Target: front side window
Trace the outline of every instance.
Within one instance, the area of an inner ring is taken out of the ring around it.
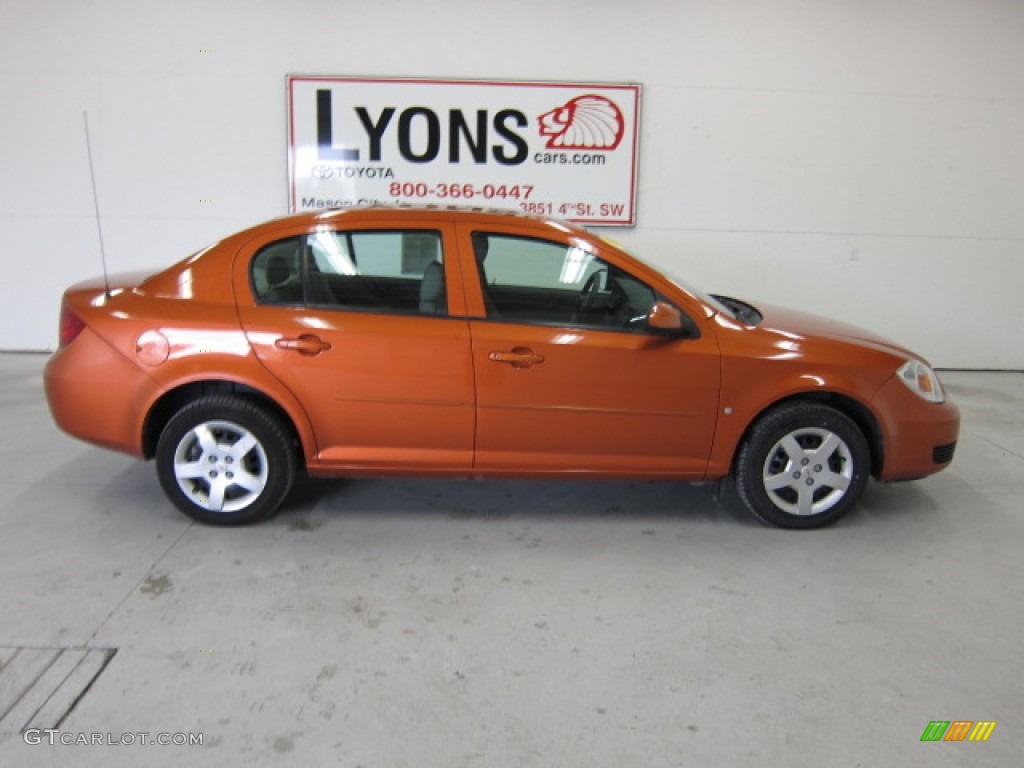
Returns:
[[[488,317],[513,322],[585,326],[610,329],[645,330],[647,315],[659,297],[649,286],[618,267],[602,260],[593,253],[572,245],[500,234],[474,233],[473,242]]]
[[[436,231],[324,231],[275,243],[261,250],[252,262],[252,286],[259,303],[298,303],[338,309],[364,310],[391,313],[445,314],[447,310],[441,234]]]

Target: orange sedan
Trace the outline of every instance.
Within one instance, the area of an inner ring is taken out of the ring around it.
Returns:
[[[923,478],[950,464],[958,435],[959,415],[931,368],[914,353],[863,331],[810,315],[703,294],[575,225],[506,213],[447,209],[365,208],[293,215],[248,229],[154,275],[122,275],[72,286],[63,296],[59,347],[45,369],[46,394],[57,425],[78,438],[155,461],[159,480],[169,499],[189,516],[209,524],[242,524],[268,517],[281,505],[301,468],[313,476],[414,475],[491,477],[658,478],[703,481],[732,477],[743,502],[759,519],[788,528],[814,528],[837,520],[856,503],[871,475],[883,481]]]

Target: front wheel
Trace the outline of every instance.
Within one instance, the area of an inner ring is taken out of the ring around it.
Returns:
[[[805,529],[820,527],[834,522],[854,506],[866,487],[870,465],[870,454],[864,434],[851,419],[835,409],[814,403],[799,402],[782,405],[762,417],[755,425],[740,451],[735,468],[737,491],[745,506],[756,516],[764,521],[784,528]]]
[[[198,399],[185,406],[170,419],[160,435],[156,453],[156,463],[159,480],[166,495],[185,514],[200,522],[216,525],[242,525],[266,518],[276,511],[290,490],[296,471],[296,452],[287,430],[277,417],[252,400],[230,395],[215,395]]]

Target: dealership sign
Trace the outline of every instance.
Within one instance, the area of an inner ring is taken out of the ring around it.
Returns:
[[[592,224],[634,225],[635,216],[640,90],[639,84],[518,83],[503,81],[445,81],[402,79],[365,79],[292,76],[288,77],[290,206],[293,211],[345,207],[377,203],[502,208]]]

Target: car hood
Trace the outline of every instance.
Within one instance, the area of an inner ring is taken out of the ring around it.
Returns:
[[[890,340],[859,327],[816,315],[771,305],[758,304],[757,308],[764,317],[759,329],[784,334],[790,334],[809,339],[815,338],[850,343],[869,348],[901,358],[921,359],[919,355]]]

